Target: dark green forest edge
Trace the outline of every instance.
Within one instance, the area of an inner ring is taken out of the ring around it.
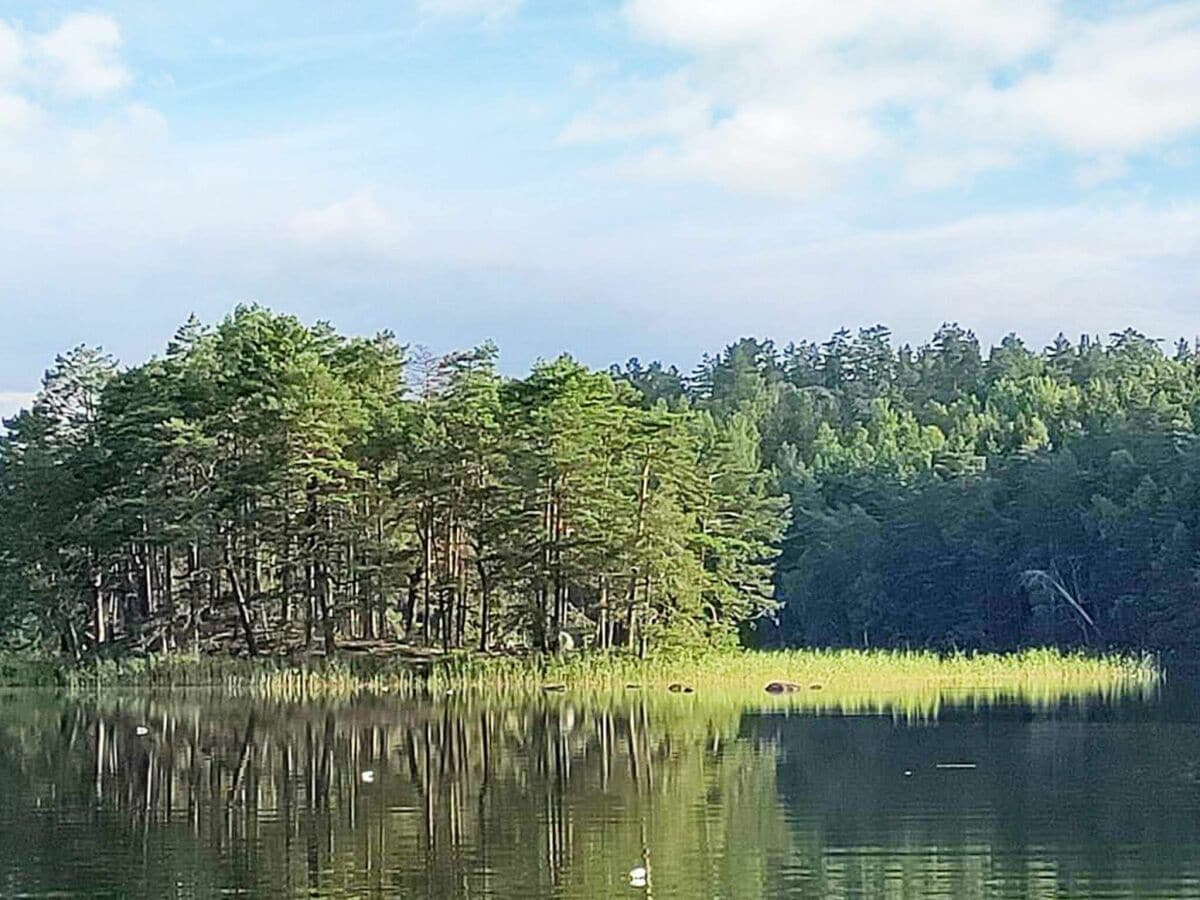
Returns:
[[[619,650],[637,656],[703,648],[814,646],[1002,651],[1045,644],[1078,649],[1195,651],[1200,637],[1197,539],[1200,535],[1200,355],[1184,340],[1171,351],[1135,331],[1029,349],[1014,335],[985,352],[972,332],[946,324],[925,345],[896,347],[883,326],[780,347],[744,338],[689,372],[637,360],[596,372],[565,356],[535,365],[523,379],[501,376],[494,345],[434,358],[401,345],[391,334],[356,339],[258,307],[241,307],[215,327],[187,321],[159,357],[124,370],[99,350],[80,347],[55,360],[32,407],[8,421],[0,443],[0,638],[8,654],[74,664],[175,652],[296,659],[350,652],[470,648],[491,651]]]

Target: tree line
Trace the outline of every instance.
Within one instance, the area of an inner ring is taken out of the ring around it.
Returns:
[[[0,441],[0,618],[5,642],[74,656],[151,649],[218,649],[261,654],[399,639],[447,648],[649,648],[731,643],[1004,648],[1037,643],[1188,648],[1200,637],[1196,540],[1200,533],[1200,357],[1186,340],[1169,350],[1134,330],[1031,350],[1012,334],[986,352],[971,331],[945,324],[926,345],[897,347],[882,325],[785,346],[744,338],[689,371],[635,360],[597,372],[566,356],[536,364],[523,378],[503,377],[493,344],[437,357],[401,345],[390,333],[360,339],[251,305],[211,327],[190,319],[157,358],[123,370],[97,349],[77,348],[54,362],[33,405],[10,420]]]
[[[100,351],[81,347],[57,359],[33,405],[9,421],[0,448],[0,602],[6,639],[75,655],[129,650],[236,647],[252,655],[302,648],[330,652],[341,642],[401,638],[445,648],[530,647],[554,652],[569,642],[645,651],[675,641],[731,641],[740,623],[773,608],[772,563],[785,523],[786,505],[758,458],[757,436],[740,421],[644,401],[632,384],[564,357],[537,364],[524,379],[501,378],[493,345],[438,357],[410,353],[389,334],[356,339],[257,307],[242,307],[213,328],[190,319],[158,358],[122,371]]]
[[[633,361],[621,370],[650,396],[679,396],[712,409],[718,420],[740,409],[757,427],[761,457],[789,499],[791,519],[776,565],[777,615],[755,624],[756,639],[765,643],[1008,649],[1031,644],[1180,650],[1191,654],[1200,649],[1200,443],[1200,358],[1195,344],[1181,339],[1171,348],[1134,330],[1070,341],[1061,335],[1048,347],[1033,350],[1012,334],[985,352],[973,332],[946,324],[924,346],[894,346],[885,327],[836,332],[827,342],[791,344],[779,351],[770,341],[741,340],[688,375]]]

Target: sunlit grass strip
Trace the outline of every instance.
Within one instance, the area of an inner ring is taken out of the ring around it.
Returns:
[[[505,695],[565,691],[573,695],[642,692],[668,695],[672,685],[689,689],[707,702],[722,701],[743,706],[848,713],[902,712],[906,715],[935,716],[941,704],[989,704],[1007,701],[1026,702],[1045,707],[1075,700],[1149,694],[1160,684],[1162,672],[1152,656],[1092,655],[1039,648],[1012,654],[940,654],[924,651],[805,650],[785,651],[679,651],[642,660],[623,653],[525,656],[484,656],[469,653],[449,654],[419,668],[408,659],[349,656],[300,664],[285,660],[212,658],[178,654],[96,664],[66,671],[65,682],[76,689],[120,685],[159,687],[203,686],[253,693],[281,701],[348,696],[359,693],[444,695],[470,693]],[[772,696],[764,691],[770,681],[795,684],[796,692]],[[673,702],[685,702],[693,694],[679,692]]]
[[[1159,683],[1162,673],[1151,656],[1069,654],[1053,649],[1033,649],[1011,654],[939,654],[925,651],[851,650],[804,649],[791,651],[675,652],[641,660],[622,654],[524,658],[465,655],[443,659],[433,667],[428,680],[431,690],[482,688],[517,689],[563,684],[569,687],[618,688],[633,683],[649,688],[664,688],[675,682],[698,689],[749,689],[761,691],[771,681],[795,683],[803,694],[825,691],[892,693],[934,689],[953,692],[1106,693],[1116,688],[1151,687]]]
[[[524,659],[467,656],[445,659],[431,671],[427,687],[433,692],[526,693],[561,687],[572,694],[639,691],[670,698],[676,703],[728,704],[748,708],[836,714],[888,715],[910,720],[936,718],[944,705],[979,707],[1015,701],[1043,708],[1130,696],[1149,697],[1160,685],[1162,672],[1152,656],[1090,655],[1038,648],[1013,654],[940,654],[922,651],[801,650],[766,652],[682,652],[641,660],[625,655]],[[764,690],[769,682],[792,682],[799,690],[773,696]],[[672,684],[693,689],[693,694],[669,694]]]

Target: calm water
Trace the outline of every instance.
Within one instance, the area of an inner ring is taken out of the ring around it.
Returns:
[[[1200,705],[1194,689],[1173,683],[1155,700],[1063,705],[1050,710],[1009,707],[978,711],[942,707],[935,722],[895,716],[815,716],[746,709],[693,696],[633,694],[605,701],[550,694],[524,703],[490,704],[452,698],[437,705],[382,698],[336,703],[274,703],[210,694],[64,696],[18,691],[0,696],[0,896],[210,897],[216,895],[446,897],[1200,897]],[[645,885],[630,883],[636,866],[648,869]],[[972,763],[976,768],[939,769],[937,763]]]

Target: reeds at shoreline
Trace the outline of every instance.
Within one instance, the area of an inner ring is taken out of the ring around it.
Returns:
[[[1074,700],[1151,694],[1161,682],[1164,672],[1151,655],[1093,655],[1049,649],[1032,649],[1009,654],[979,653],[940,654],[928,651],[803,649],[774,651],[682,651],[639,659],[629,654],[513,655],[450,654],[431,658],[346,655],[330,659],[255,659],[166,654],[120,660],[97,661],[58,669],[54,681],[75,691],[116,687],[181,688],[202,687],[256,694],[282,700],[348,697],[360,694],[435,696],[470,694],[503,696],[559,693],[677,693],[682,703],[691,695],[769,708],[850,712],[878,712],[899,707],[933,713],[943,703],[1025,702],[1044,707]],[[764,689],[773,682],[786,688],[775,696]],[[37,670],[40,683],[46,683],[45,666]]]

